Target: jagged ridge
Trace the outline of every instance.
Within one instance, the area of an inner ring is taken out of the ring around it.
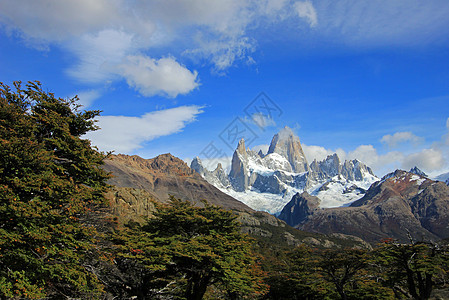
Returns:
[[[379,180],[374,175],[371,169],[357,160],[341,162],[337,154],[332,155],[320,162],[314,160],[309,166],[303,151],[299,138],[295,136],[290,128],[286,127],[273,137],[267,154],[246,149],[244,139],[240,140],[232,158],[231,168],[227,178],[222,169],[211,171],[205,170],[198,158],[194,159],[191,164],[191,168],[195,170],[207,180],[225,192],[240,200],[256,210],[264,210],[274,213],[279,212],[286,203],[298,192],[306,191],[320,198],[322,207],[340,206],[360,198],[373,182]]]

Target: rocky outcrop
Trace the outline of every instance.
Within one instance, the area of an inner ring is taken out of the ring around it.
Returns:
[[[285,221],[288,225],[292,226],[296,226],[306,221],[309,216],[313,215],[315,211],[319,209],[320,199],[314,196],[309,195],[306,191],[301,194],[297,193],[293,197],[291,201],[285,205],[278,218]]]
[[[296,226],[300,229],[328,234],[333,233],[340,233],[354,235],[372,243],[378,242],[383,238],[394,238],[403,242],[409,242],[410,236],[416,240],[437,240],[449,237],[449,230],[447,223],[449,216],[449,187],[441,182],[436,182],[413,173],[398,170],[395,172],[387,175],[380,181],[372,185],[363,197],[353,203],[348,207],[344,207],[316,210],[302,223]]]
[[[265,212],[259,212],[250,213],[246,212],[238,212],[238,216],[237,220],[242,224],[242,231],[266,243],[276,245],[277,247],[296,246],[303,244],[305,244],[315,248],[344,248],[349,247],[369,249],[372,247],[369,244],[357,237],[343,234],[337,235],[333,234],[327,235],[302,231],[295,229],[287,224],[283,221]]]
[[[124,224],[131,220],[141,222],[147,217],[151,217],[156,210],[155,205],[156,201],[155,197],[145,190],[126,187],[122,187],[112,186],[105,196],[109,202],[111,211],[109,212],[113,215],[118,218],[119,223]]]

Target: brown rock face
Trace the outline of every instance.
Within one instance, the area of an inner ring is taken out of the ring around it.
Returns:
[[[349,207],[345,207],[317,210],[297,227],[307,231],[313,231],[327,234],[334,233],[348,234],[360,237],[372,243],[378,242],[383,238],[394,238],[404,242],[409,242],[409,235],[415,240],[437,240],[449,237],[448,221],[449,217],[449,187],[442,182],[436,182],[418,175],[399,170],[371,186],[364,197],[356,201]]]
[[[188,167],[184,161],[169,154],[160,155],[152,159],[144,159],[138,156],[121,155],[113,155],[105,161],[104,169],[112,173],[113,177],[109,182],[112,185],[119,187],[125,187],[144,190],[155,199],[160,202],[166,202],[170,195],[202,205],[201,200],[206,200],[210,203],[228,209],[243,211],[253,211],[244,204],[225,194],[207,182],[196,172]]]
[[[302,223],[318,209],[319,209],[320,199],[314,196],[309,195],[306,191],[301,194],[297,193],[293,197],[291,201],[285,205],[279,216],[279,219],[284,220],[288,225],[292,226],[296,226]]]

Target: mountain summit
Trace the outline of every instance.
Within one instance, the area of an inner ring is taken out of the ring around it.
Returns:
[[[341,161],[337,154],[331,155],[321,162],[314,160],[309,166],[299,139],[288,126],[273,136],[270,146],[266,155],[246,148],[244,139],[240,140],[233,155],[230,171],[226,180],[222,169],[218,178],[218,172],[204,170],[198,159],[192,161],[191,168],[195,170],[209,182],[224,192],[241,201],[254,209],[267,211],[271,213],[279,213],[286,203],[290,201],[295,194],[306,192],[319,198],[321,207],[335,207],[345,205],[362,197],[371,184],[379,179],[375,177],[371,169],[358,160]]]
[[[308,164],[305,156],[299,139],[287,125],[281,131],[273,136],[267,155],[274,153],[276,153],[287,159],[290,164],[292,168],[293,172],[299,173],[304,172],[308,170]]]

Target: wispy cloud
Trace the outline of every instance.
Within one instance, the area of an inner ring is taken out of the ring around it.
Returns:
[[[254,113],[250,116],[252,117],[245,116],[243,120],[244,121],[249,124],[252,124],[257,126],[261,129],[265,129],[268,127],[276,126],[276,122],[269,116],[265,114],[261,113]]]
[[[79,100],[79,104],[83,105],[83,108],[87,108],[97,99],[101,97],[101,92],[98,90],[92,89],[90,90],[85,90],[78,93],[77,93]]]
[[[299,1],[295,3],[294,4],[294,8],[299,17],[304,18],[307,20],[311,27],[315,27],[318,23],[317,14],[313,5],[310,1],[307,1],[303,2]]]
[[[381,142],[386,144],[390,148],[395,148],[400,144],[410,142],[415,145],[417,145],[422,142],[423,142],[424,139],[415,135],[411,132],[397,132],[392,135],[386,135],[381,138]]]
[[[193,105],[189,106],[182,106],[174,108],[146,113],[139,117],[117,116],[102,116],[98,117],[98,124],[102,130],[88,133],[84,137],[90,139],[93,145],[97,146],[102,151],[114,151],[117,153],[129,153],[142,147],[144,143],[160,137],[180,132],[189,123],[195,121],[197,116],[203,112],[202,107]]]
[[[447,43],[449,30],[449,20],[446,16],[449,12],[449,2],[443,0],[421,1],[416,0],[410,1],[390,1],[386,0],[376,1],[343,0],[339,1],[314,1],[313,3],[319,17],[318,35],[336,39],[347,46],[361,48],[404,46],[420,46],[442,42]]]

